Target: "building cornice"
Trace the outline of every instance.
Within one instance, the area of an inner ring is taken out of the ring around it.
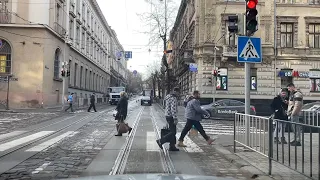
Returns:
[[[181,2],[176,18],[176,20],[173,27],[171,31],[171,35],[173,35],[173,33],[175,33],[177,29],[180,25],[182,19],[187,6],[187,0],[181,0]]]

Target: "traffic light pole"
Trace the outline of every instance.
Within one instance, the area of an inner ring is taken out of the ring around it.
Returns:
[[[62,94],[61,92],[62,96],[61,94],[62,97],[61,98],[62,110],[64,110],[65,97],[66,85],[66,77],[67,73],[65,73],[63,77],[62,75]],[[67,42],[67,39],[65,39],[64,50],[64,56],[62,66],[63,71],[66,72],[66,50],[67,48],[66,49],[67,44],[66,46]]]
[[[217,88],[216,83],[217,79],[215,78],[217,78],[214,74],[212,82],[213,84],[213,95],[212,100],[213,98],[213,103],[215,102],[216,92],[216,86]],[[216,68],[216,58],[217,48],[218,47],[214,46],[214,56],[213,69],[215,72]]]
[[[251,75],[251,68],[250,63],[247,63],[246,61],[245,66],[245,114],[247,115],[245,120],[245,128],[246,134],[245,139],[246,145],[249,145],[250,141],[250,118],[248,115],[250,115],[251,108],[250,105],[250,93],[251,81],[250,83]],[[246,16],[244,16],[244,25],[243,23],[245,35],[248,36],[246,26]]]

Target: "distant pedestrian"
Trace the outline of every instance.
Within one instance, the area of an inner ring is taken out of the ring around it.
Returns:
[[[90,105],[88,109],[88,112],[92,111],[91,110],[92,107],[96,113],[97,111],[95,106],[95,102],[96,96],[95,98],[95,93],[93,93],[90,97]]]
[[[293,83],[289,83],[287,87],[290,92],[288,107],[287,114],[289,118],[290,121],[295,123],[299,123],[299,116],[302,109],[303,103],[303,95],[299,89],[296,89],[295,85]],[[294,131],[294,137],[296,137],[290,144],[293,146],[301,146],[301,127],[300,125],[294,126],[296,125],[292,124],[292,127]]]
[[[167,124],[168,122],[170,132],[160,139],[159,139],[156,141],[160,148],[162,149],[162,145],[165,143],[170,142],[169,151],[179,151],[178,147],[177,149],[176,146],[176,133],[177,129],[176,126],[178,122],[177,115],[177,99],[179,95],[180,91],[179,88],[174,88],[173,92],[169,94],[165,97],[165,113]]]
[[[70,106],[66,109],[64,110],[66,111],[70,109],[71,109],[71,112],[74,112],[73,107],[73,97],[74,93],[72,93],[68,96],[67,101],[69,105]]]
[[[282,88],[278,95],[273,99],[271,106],[271,108],[274,113],[274,119],[282,120],[287,121],[288,119],[287,113],[288,105],[288,93],[289,93],[287,88]],[[279,143],[287,144],[287,143],[284,136],[284,132],[286,127],[286,123],[282,123],[278,122],[276,125],[274,133],[274,142],[281,144]],[[281,135],[281,140],[279,140],[279,138]]]
[[[125,120],[127,116],[128,108],[128,98],[126,92],[124,92],[124,91],[120,93],[120,99],[118,103],[116,108],[117,112],[116,119],[118,122],[118,124],[123,123],[124,123]],[[129,135],[132,130],[132,128],[131,127],[127,125]],[[114,136],[122,136],[122,132],[121,134],[118,130],[118,133]]]
[[[207,115],[208,117],[208,112],[202,109],[201,108],[199,98],[200,100],[200,95],[199,91],[194,91],[193,94],[193,98],[188,98],[190,99],[186,106],[185,113],[185,117],[187,120],[187,122],[184,128],[181,133],[179,140],[178,146],[181,147],[185,147],[187,146],[183,144],[184,138],[191,129],[193,125],[200,133],[210,146],[215,140],[216,139],[211,139],[205,132],[200,122],[202,119],[202,115]]]

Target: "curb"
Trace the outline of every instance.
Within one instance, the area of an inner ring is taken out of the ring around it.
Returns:
[[[216,145],[211,146],[226,159],[237,166],[240,170],[247,172],[250,175],[251,179],[260,179],[263,177],[268,177],[269,179],[271,178],[257,168],[253,166],[248,162],[244,160],[235,154],[231,152],[225,148],[218,144]]]

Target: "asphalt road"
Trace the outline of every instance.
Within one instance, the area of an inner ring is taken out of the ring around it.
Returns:
[[[159,136],[160,129],[166,125],[163,110],[155,104],[152,106],[140,106],[140,102],[133,99],[129,104],[129,114],[127,120],[128,124],[134,128],[130,135],[125,134],[121,137],[114,136],[116,132],[115,126],[116,122],[112,116],[112,111],[115,107],[108,107],[101,109],[96,113],[90,113],[83,111],[77,113],[58,116],[48,120],[14,129],[14,131],[0,135],[0,179],[53,179],[62,178],[85,177],[101,175],[106,175],[152,173],[163,173],[233,177],[236,179],[248,179],[247,174],[238,169],[220,155],[210,146],[205,144],[205,140],[186,137],[184,142],[189,146],[185,148],[180,148],[180,152],[168,152],[168,146],[164,144],[164,150],[160,150],[155,141]],[[228,137],[232,139],[232,122],[228,121],[212,121],[204,122],[205,129],[210,136],[219,136],[218,141],[225,141],[229,143]],[[182,129],[184,122],[181,117],[179,124],[177,137]]]

